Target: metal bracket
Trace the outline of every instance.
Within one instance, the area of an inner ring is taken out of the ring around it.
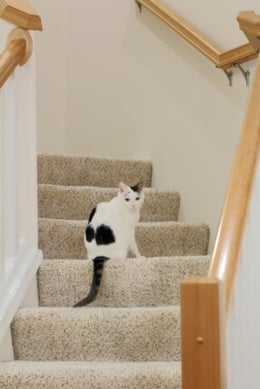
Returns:
[[[238,68],[239,68],[239,69],[244,77],[246,81],[246,85],[248,86],[249,84],[249,80],[250,72],[248,70],[244,70],[240,64],[235,64],[234,66]]]
[[[229,81],[229,85],[230,87],[232,86],[232,82],[233,72],[230,70],[229,72],[227,69],[223,69],[223,70],[227,77]]]
[[[136,3],[138,7],[139,11],[140,14],[142,11],[142,4],[137,1],[139,0],[135,0]]]

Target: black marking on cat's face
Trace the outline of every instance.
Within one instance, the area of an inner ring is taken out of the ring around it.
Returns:
[[[96,207],[93,209],[92,210],[89,216],[88,223],[89,224],[93,218],[96,212]]]
[[[94,228],[93,230],[92,226],[88,225],[85,232],[86,234],[86,239],[89,243],[90,242],[94,239],[95,235]]]
[[[139,183],[135,185],[130,187],[134,192],[140,193],[142,189],[143,185],[140,181]]]
[[[96,235],[95,237],[97,246],[98,245],[106,245],[116,242],[114,234],[112,230],[109,226],[103,224],[99,226],[96,231]]]

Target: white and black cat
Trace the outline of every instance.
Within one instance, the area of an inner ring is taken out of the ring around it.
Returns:
[[[128,186],[123,183],[119,183],[119,188],[117,196],[106,202],[99,203],[91,212],[85,232],[84,241],[88,254],[88,259],[93,259],[93,275],[91,287],[88,295],[83,299],[73,306],[80,307],[86,305],[95,299],[98,293],[103,271],[104,262],[111,258],[115,259],[126,258],[129,251],[137,257],[142,257],[137,246],[135,236],[135,229],[140,217],[140,212],[144,199],[143,185],[140,183],[134,186]]]

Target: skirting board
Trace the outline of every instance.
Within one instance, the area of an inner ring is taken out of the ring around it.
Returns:
[[[26,294],[26,293],[32,282],[42,261],[42,251],[37,248],[31,248],[24,245],[19,251],[12,267],[2,285],[0,291],[0,343],[2,342],[9,328],[14,316],[22,302]]]

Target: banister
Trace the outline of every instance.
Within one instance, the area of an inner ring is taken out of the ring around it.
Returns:
[[[182,389],[226,389],[225,360],[225,348],[223,332],[224,326],[224,316],[225,309],[222,283],[218,279],[208,277],[198,278],[185,279],[181,285],[181,328],[182,372]]]
[[[8,37],[5,50],[0,54],[0,88],[1,88],[10,75],[11,75],[17,66],[26,63],[30,56],[32,51],[32,40],[30,35],[28,31],[24,30],[21,28],[16,28],[12,30]]]
[[[184,280],[181,285],[182,352],[183,389],[194,389],[194,387],[202,389],[226,389],[225,361],[226,357],[223,352],[225,340],[226,325],[231,304],[233,289],[243,243],[243,236],[246,225],[257,166],[259,162],[260,130],[260,59],[258,59],[253,82],[237,148],[225,199],[224,205],[208,275],[205,279],[196,278],[191,280]],[[258,50],[260,30],[259,17],[253,19],[254,23],[253,27],[248,25],[250,18],[252,21],[252,14],[243,14],[248,20],[241,27],[246,34],[250,33],[257,52]],[[212,287],[215,291],[215,297],[210,299],[210,307],[208,301]],[[214,353],[216,357],[212,358],[212,347],[214,347]],[[193,379],[189,379],[192,370]],[[211,331],[215,332],[214,337]]]
[[[239,259],[239,254],[245,225],[252,187],[254,182],[254,177],[258,160],[260,132],[260,106],[259,102],[260,96],[260,61],[258,60],[255,72],[254,79],[241,132],[233,165],[218,231],[209,272],[209,277],[216,277],[224,282],[226,293],[226,307],[228,312],[230,304],[234,279]]]
[[[244,44],[227,51],[223,50],[217,43],[207,37],[200,31],[166,5],[160,0],[135,0],[139,7],[144,6],[158,17],[172,29],[185,39],[189,43],[215,64],[219,69],[227,69],[234,66],[236,64],[241,64],[250,60],[258,56],[258,51],[249,43]]]
[[[224,351],[226,325],[231,304],[233,288],[240,257],[240,252],[243,240],[243,234],[246,224],[249,205],[259,156],[260,136],[260,57],[257,64],[246,113],[243,123],[240,138],[238,143],[224,205],[208,275],[204,278],[185,279],[181,284],[181,313],[182,343],[182,359],[183,389],[192,389],[196,388],[203,389],[226,389],[225,361],[226,357]]]

